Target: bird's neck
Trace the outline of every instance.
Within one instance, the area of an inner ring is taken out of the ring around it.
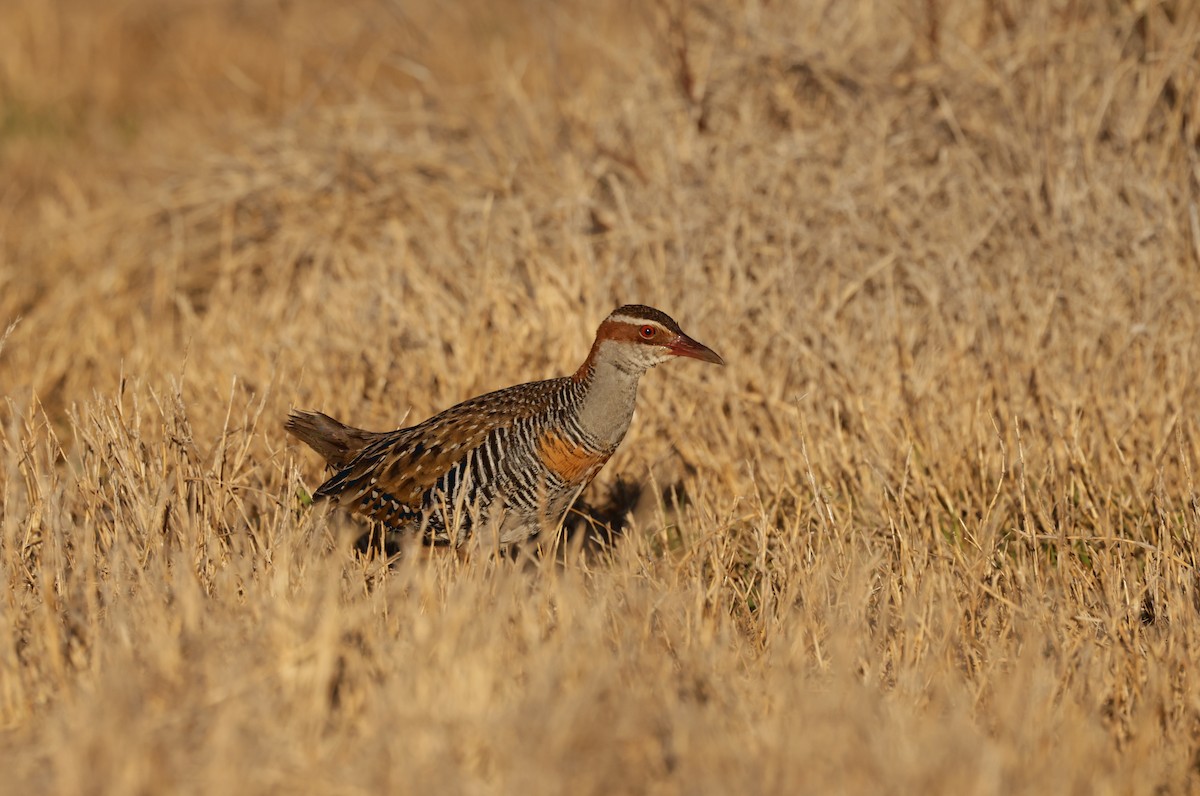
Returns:
[[[594,346],[587,360],[574,377],[582,390],[577,419],[582,430],[601,447],[615,448],[623,438],[631,422],[635,407],[638,382],[644,370],[629,365],[603,346]]]

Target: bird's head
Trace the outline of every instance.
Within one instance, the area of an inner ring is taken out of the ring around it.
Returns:
[[[672,318],[659,310],[643,305],[625,305],[613,311],[601,324],[585,368],[597,361],[609,362],[625,371],[639,373],[675,357],[688,357],[711,363],[724,365],[723,359],[711,349],[688,336]]]

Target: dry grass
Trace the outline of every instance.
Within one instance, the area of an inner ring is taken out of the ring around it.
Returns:
[[[0,393],[0,769],[13,793],[317,792],[722,793],[1141,793],[1200,791],[1200,594],[1196,582],[1200,448],[1200,6],[1190,3],[983,2],[663,3],[328,3],[11,0],[0,16]],[[425,557],[388,569],[349,550],[350,521],[304,508],[298,491],[321,478],[317,460],[280,431],[288,407],[318,408],[369,427],[394,427],[486,389],[572,370],[602,315],[623,300],[660,305],[730,361],[724,370],[677,362],[647,376],[632,433],[588,496],[599,503],[620,477],[643,489],[624,535],[606,552],[555,560]]]

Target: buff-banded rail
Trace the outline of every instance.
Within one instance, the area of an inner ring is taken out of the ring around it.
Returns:
[[[600,325],[586,359],[573,375],[514,386],[469,399],[416,425],[387,432],[371,432],[349,426],[319,412],[292,411],[284,427],[322,456],[334,473],[313,494],[314,500],[328,500],[381,525],[387,539],[399,540],[408,537],[459,547],[478,529],[488,527],[501,548],[559,527],[574,501],[614,453],[629,429],[634,412],[639,379],[649,368],[679,356],[724,365],[719,354],[685,334],[677,323],[662,311],[643,305],[625,305],[613,311]]]

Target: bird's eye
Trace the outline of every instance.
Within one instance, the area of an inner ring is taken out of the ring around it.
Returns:
[[[654,337],[655,331],[654,327],[647,326],[643,326],[640,331],[641,336],[645,339],[650,339]]]

